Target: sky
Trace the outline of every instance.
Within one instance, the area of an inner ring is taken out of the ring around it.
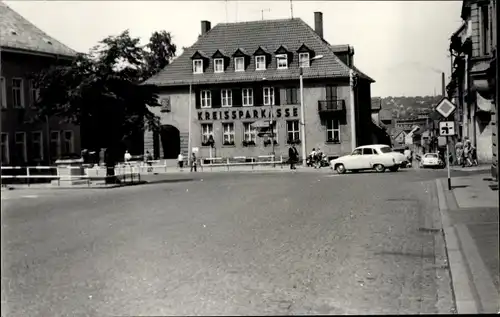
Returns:
[[[441,72],[445,72],[447,81],[450,75],[449,38],[462,24],[460,16],[462,1],[260,1],[58,1],[50,0],[45,1],[5,1],[9,6],[52,37],[80,52],[87,52],[102,39],[110,35],[117,35],[128,28],[132,36],[140,37],[145,43],[153,31],[165,30],[171,33],[178,48],[191,46],[201,32],[201,20],[209,20],[213,27],[219,23],[248,21],[266,19],[284,19],[298,16],[314,28],[314,11],[323,11],[324,37],[331,44],[350,44],[355,48],[354,62],[358,68],[376,80],[372,87],[372,96],[412,96],[441,94]]]

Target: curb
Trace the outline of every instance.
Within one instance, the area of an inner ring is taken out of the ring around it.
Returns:
[[[451,274],[452,288],[458,314],[498,313],[498,292],[493,284],[492,279],[466,226],[462,224],[452,225],[449,217],[448,210],[459,209],[455,202],[447,200],[446,194],[441,179],[436,179],[438,198],[444,236],[446,251]]]
[[[31,189],[42,190],[75,190],[80,189],[78,190],[87,189],[110,189],[124,187],[128,187],[132,186],[148,184],[150,182],[144,181],[139,182],[129,183],[124,184],[100,185],[86,186],[88,185],[79,186],[81,185],[69,186],[39,186],[35,185],[25,186],[16,186],[11,185],[6,189],[2,189],[2,191],[13,190],[27,190]]]

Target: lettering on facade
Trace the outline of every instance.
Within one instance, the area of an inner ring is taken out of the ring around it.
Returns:
[[[267,119],[272,118],[270,109],[244,109],[240,110],[210,110],[198,111],[198,121],[207,121],[211,120],[215,121],[220,120],[229,120],[252,119],[256,120],[259,119]],[[274,109],[274,118],[278,119],[281,118],[299,118],[299,110],[296,106],[292,108],[278,108]]]

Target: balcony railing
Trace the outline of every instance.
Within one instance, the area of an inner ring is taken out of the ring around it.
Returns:
[[[318,112],[321,113],[332,113],[341,112],[345,110],[345,100],[342,100],[337,99],[333,100],[322,100],[318,101]]]

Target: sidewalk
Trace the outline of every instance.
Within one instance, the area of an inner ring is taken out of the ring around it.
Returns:
[[[484,172],[492,170],[491,169],[491,164],[481,164],[477,166],[466,167],[456,166],[450,166],[450,169],[453,171],[486,171]]]
[[[488,186],[494,184],[491,180],[489,174],[482,173],[465,177],[456,177],[451,179],[452,191],[447,190],[447,179],[437,180],[438,197],[447,252],[451,273],[453,289],[458,313],[498,313],[500,309],[499,242],[499,209],[498,189],[494,190]]]

